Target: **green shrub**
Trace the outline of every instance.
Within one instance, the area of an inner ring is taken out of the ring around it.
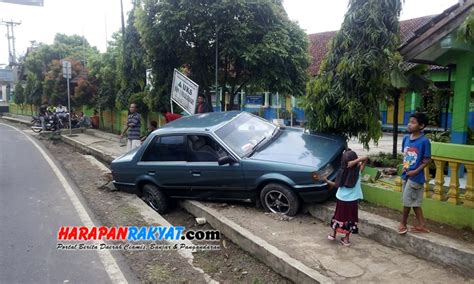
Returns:
[[[467,143],[469,145],[474,145],[474,128],[468,128]]]
[[[402,162],[403,158],[402,154],[397,154],[397,158],[395,159],[392,158],[392,154],[390,153],[385,153],[381,152],[378,154],[369,156],[369,161],[368,165],[374,167],[388,167],[397,168],[399,164],[403,163]]]
[[[450,140],[450,136],[449,132],[443,132],[439,131],[441,132],[434,132],[426,134],[426,137],[430,139],[430,141],[435,142],[449,143],[451,139]]]

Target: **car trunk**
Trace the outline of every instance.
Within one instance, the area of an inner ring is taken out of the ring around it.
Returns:
[[[317,170],[333,160],[340,155],[345,146],[345,142],[341,137],[321,134],[310,134],[306,133],[302,130],[296,129],[283,129],[275,140],[266,145],[252,156],[252,159],[262,160],[301,165],[313,167]]]

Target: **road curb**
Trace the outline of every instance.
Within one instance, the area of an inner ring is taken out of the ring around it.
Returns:
[[[463,243],[435,233],[425,234],[413,234],[399,235],[397,231],[399,223],[393,220],[385,218],[359,209],[359,223],[360,227],[359,234],[364,237],[374,240],[384,245],[400,249],[405,252],[420,258],[443,265],[447,265],[455,269],[464,274],[474,277],[474,249],[468,247]],[[335,203],[331,204],[314,204],[308,205],[304,208],[310,215],[323,222],[329,224],[334,213]]]
[[[18,119],[13,118],[8,116],[2,115],[4,116],[1,116],[2,119],[13,122],[18,123],[20,123],[26,125],[31,125],[31,122],[26,121]]]
[[[242,249],[250,253],[264,263],[283,276],[297,283],[335,283],[331,279],[323,275],[319,272],[308,267],[299,261],[291,257],[284,252],[273,246],[244,228],[224,216],[215,210],[195,201],[190,201],[186,200],[179,203],[183,208],[196,217],[204,217],[211,226],[218,230],[233,242],[237,244]]]
[[[93,147],[80,142],[70,137],[66,136],[62,135],[64,136],[61,136],[62,141],[86,154],[89,154],[95,157],[101,161],[109,164],[117,157],[115,157],[111,155],[105,154],[99,150]]]

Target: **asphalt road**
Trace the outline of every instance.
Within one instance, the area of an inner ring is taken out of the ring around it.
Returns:
[[[105,257],[97,251],[63,251],[57,250],[57,234],[60,227],[65,226],[84,225],[84,215],[76,208],[83,206],[71,197],[71,193],[66,191],[67,182],[61,181],[41,152],[24,134],[12,128],[0,123],[0,283],[105,283],[116,282],[117,278],[109,277],[111,273],[110,263],[116,263],[113,259]],[[111,271],[117,275],[121,275],[121,271]]]

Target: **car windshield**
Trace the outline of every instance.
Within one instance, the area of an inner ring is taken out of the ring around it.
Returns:
[[[274,132],[278,127],[260,118],[247,113],[242,113],[242,114],[216,131],[217,136],[225,142],[235,153],[241,157],[244,157],[252,152],[257,144],[262,144],[267,140],[269,140]]]

